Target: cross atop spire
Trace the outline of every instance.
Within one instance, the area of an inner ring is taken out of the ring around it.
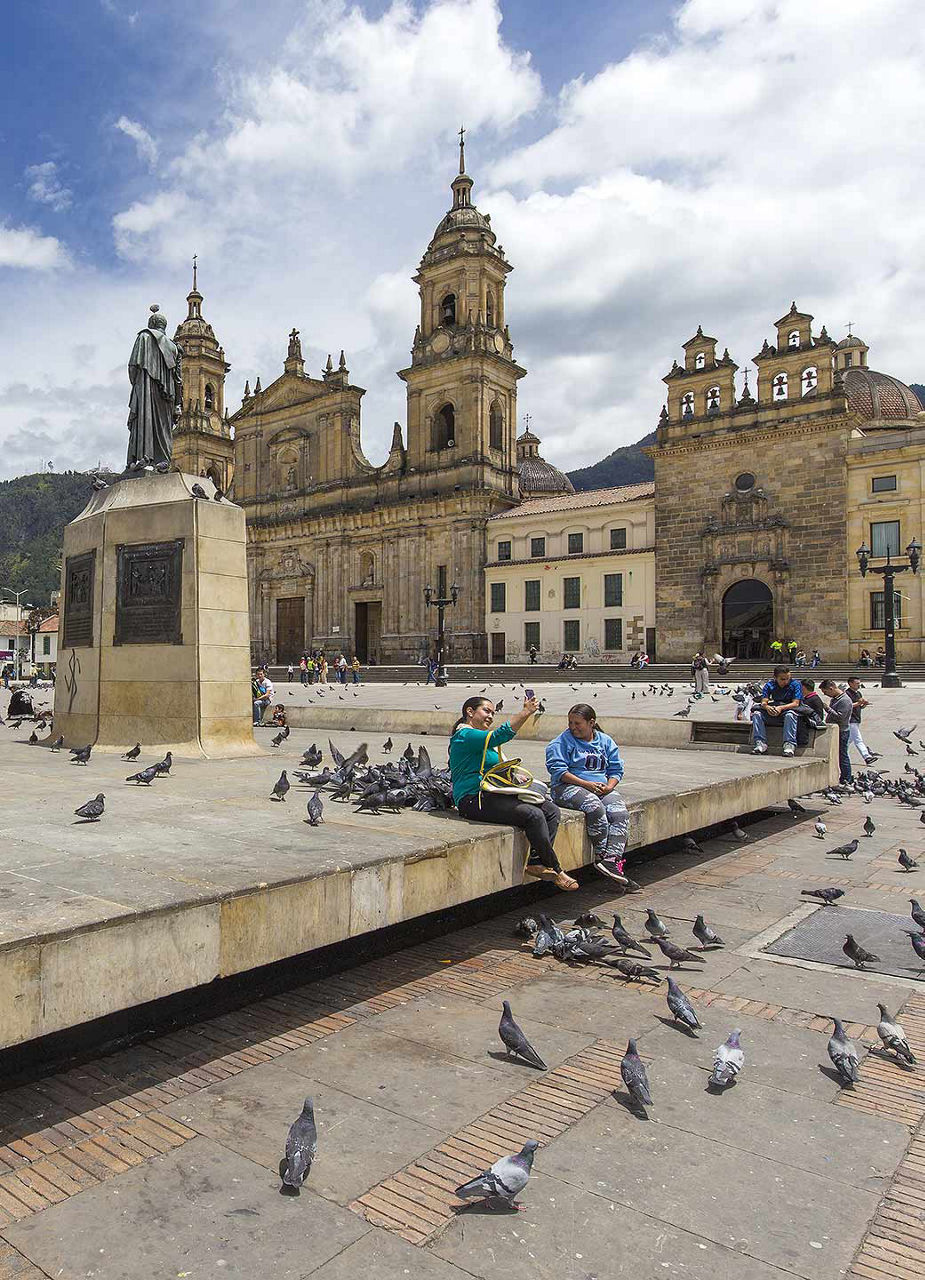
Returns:
[[[459,164],[459,174],[465,174],[465,127],[461,126],[458,133],[459,139],[459,149],[460,153]]]
[[[194,253],[192,258],[193,272],[193,292],[197,292],[197,263],[198,255]]]
[[[847,336],[849,337],[853,336],[852,331],[853,322],[849,321],[847,324]]]

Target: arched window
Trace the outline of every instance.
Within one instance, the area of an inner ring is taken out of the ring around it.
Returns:
[[[703,369],[705,366],[705,352],[699,352],[695,358],[695,369]]]
[[[205,474],[212,482],[216,488],[222,488],[222,487],[219,469],[215,462],[211,462]]]
[[[373,553],[369,552],[362,552],[360,555],[360,585],[364,586],[373,584],[375,580],[375,561]]]
[[[494,298],[492,291],[489,287],[486,291],[485,314],[486,326],[490,328],[494,328],[495,320]]]
[[[802,395],[805,396],[816,390],[818,380],[816,367],[809,367],[804,369],[801,375],[801,381]]]
[[[707,390],[705,398],[706,410],[707,414],[714,414],[719,412],[721,407],[720,398],[720,388],[716,385]]]
[[[454,293],[449,293],[443,297],[440,304],[441,324],[447,326],[452,326],[456,324],[456,297]]]
[[[489,419],[489,444],[491,448],[499,450],[503,448],[503,414],[500,406],[496,400],[491,404]]]
[[[794,330],[788,336],[788,347],[793,348],[799,348],[800,344],[800,335],[798,330]]]
[[[455,446],[455,412],[453,407],[450,403],[446,403],[435,413],[433,421],[433,449],[439,450]]]
[[[788,377],[786,373],[780,373],[774,377],[772,385],[773,389],[773,398],[775,401],[780,400],[786,400],[788,397]]]
[[[681,414],[682,418],[692,417],[694,412],[694,398],[693,393],[687,392],[682,396],[681,403]]]
[[[204,406],[207,411],[210,411],[214,409],[214,390],[212,384],[207,383],[205,387],[204,398]]]

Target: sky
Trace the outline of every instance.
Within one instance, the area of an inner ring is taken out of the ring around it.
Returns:
[[[550,0],[201,0],[6,0],[0,70],[0,475],[124,464],[128,391],[126,360],[151,303],[160,303],[171,329],[185,316],[192,254],[198,255],[203,307],[231,363],[225,403],[238,407],[245,380],[267,385],[282,372],[290,328],[299,328],[309,373],[344,348],[352,382],[365,388],[361,438],[372,463],[385,461],[393,421],[405,422],[404,389],[394,372],[407,364],[419,305],[411,276],[450,200],[458,127],[467,127],[467,168],[514,270],[507,283],[506,314],[518,361],[529,370],[517,389],[520,423],[528,412],[546,457],[566,469],[589,464],[653,429],[666,392],[661,379],[699,323],[744,367],[793,300],[839,339],[849,324],[870,346],[870,365],[909,381],[925,381],[920,285],[925,259],[920,177],[925,157],[925,30],[918,0],[590,0],[576,6]]]

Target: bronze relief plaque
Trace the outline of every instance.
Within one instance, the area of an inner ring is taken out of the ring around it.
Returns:
[[[66,558],[63,648],[93,647],[93,608],[95,580],[96,548],[88,552]]]
[[[182,644],[181,619],[181,591],[184,539],[163,542],[139,544],[122,544],[117,546],[116,614],[114,644]]]

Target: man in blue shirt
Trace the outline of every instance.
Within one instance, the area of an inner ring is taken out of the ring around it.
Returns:
[[[766,719],[778,720],[783,716],[784,756],[794,756],[797,735],[797,712],[802,696],[802,688],[800,682],[792,679],[789,666],[780,665],[774,667],[773,678],[765,684],[762,690],[760,704],[752,710],[753,755],[767,753]]]

